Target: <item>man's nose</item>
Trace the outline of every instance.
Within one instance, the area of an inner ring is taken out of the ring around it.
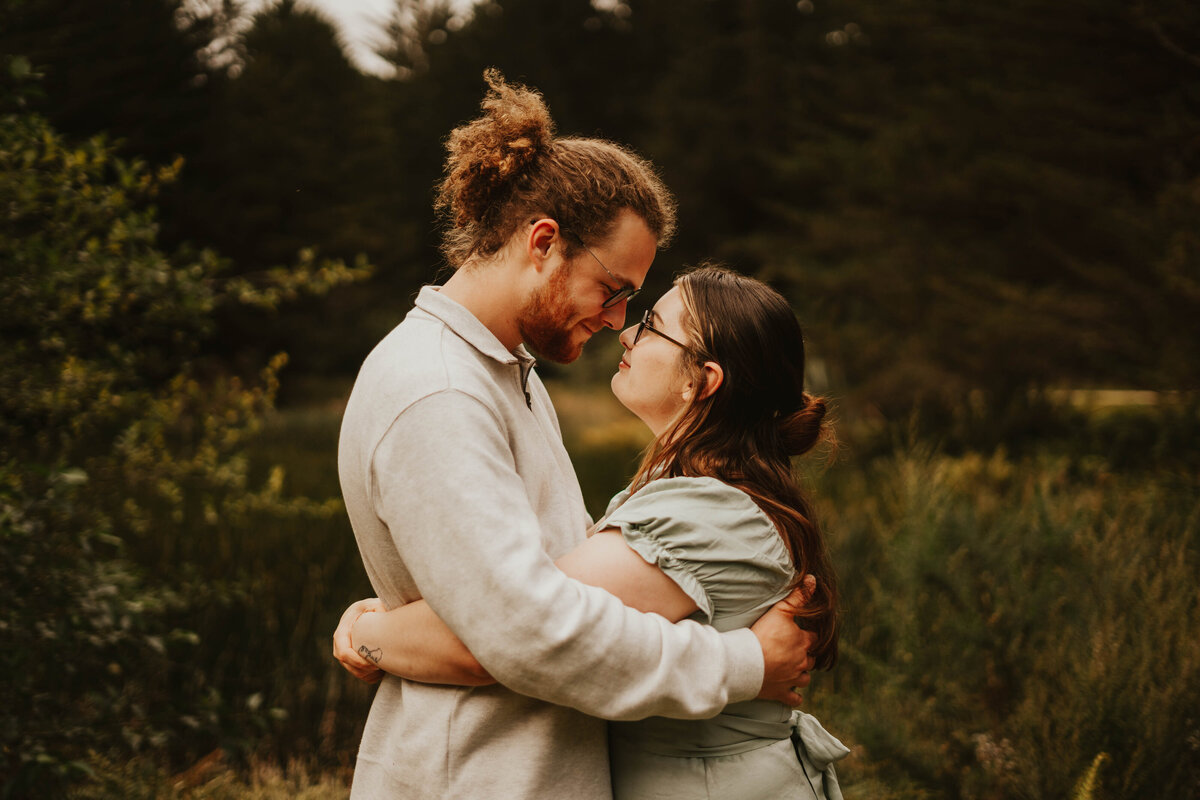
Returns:
[[[603,310],[602,319],[604,325],[614,330],[619,330],[623,327],[628,300],[623,298],[617,303],[610,307]]]

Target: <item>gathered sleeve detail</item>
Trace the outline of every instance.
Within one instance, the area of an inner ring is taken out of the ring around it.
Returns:
[[[621,495],[615,498],[609,514],[599,527],[619,529],[629,547],[648,563],[657,566],[695,602],[699,610],[697,618],[711,624],[769,605],[787,594],[794,577],[791,559],[777,530],[768,517],[747,494],[714,478],[667,478],[655,480],[623,500]]]

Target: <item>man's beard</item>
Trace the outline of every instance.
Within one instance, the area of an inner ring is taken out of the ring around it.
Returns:
[[[546,284],[533,292],[519,314],[517,320],[518,330],[525,344],[542,357],[551,361],[564,364],[572,362],[582,353],[582,343],[573,342],[573,327],[569,324],[574,312],[568,289],[568,267],[564,263],[555,271]]]

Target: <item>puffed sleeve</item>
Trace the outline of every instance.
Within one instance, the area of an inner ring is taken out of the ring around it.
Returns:
[[[719,619],[748,625],[760,610],[786,595],[794,576],[791,559],[774,524],[746,493],[712,478],[667,478],[654,480],[616,506],[598,527],[619,529],[628,545],[648,563],[656,565],[698,605],[701,620],[718,626]]]

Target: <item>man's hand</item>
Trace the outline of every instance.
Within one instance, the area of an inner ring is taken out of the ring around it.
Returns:
[[[384,677],[384,672],[373,663],[355,650],[352,641],[351,631],[356,620],[364,613],[389,610],[377,597],[358,601],[345,610],[333,635],[333,656],[355,677],[368,683],[378,683]]]
[[[763,685],[758,697],[782,702],[795,708],[803,702],[800,690],[811,682],[810,671],[816,663],[806,652],[815,639],[815,635],[802,629],[796,624],[794,617],[809,600],[816,588],[816,578],[807,574],[799,587],[764,613],[751,628],[762,648],[765,664]]]

